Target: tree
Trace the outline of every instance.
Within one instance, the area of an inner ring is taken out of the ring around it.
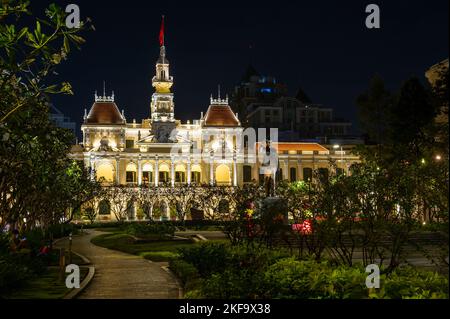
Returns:
[[[40,104],[21,114],[17,114],[8,121],[8,125],[0,126],[0,135],[2,139],[0,146],[0,196],[1,226],[9,222],[17,227],[27,229],[39,224],[45,227],[56,222],[71,220],[73,212],[84,202],[90,200],[94,195],[99,186],[90,180],[83,164],[70,159],[68,155],[73,135],[67,130],[56,127],[48,119],[45,105]],[[69,210],[69,216],[65,215]]]
[[[385,88],[384,82],[379,75],[375,75],[371,80],[368,90],[357,97],[357,103],[360,123],[363,130],[368,136],[370,141],[377,143],[385,143],[387,136],[388,126],[393,100],[391,93]]]
[[[430,95],[417,78],[413,77],[404,82],[397,97],[397,101],[393,105],[390,119],[388,123],[390,127],[390,139],[394,146],[393,153],[396,150],[401,150],[402,154],[405,159],[411,156],[417,159],[422,155],[420,150],[423,143],[426,142],[427,137],[425,133],[427,128],[432,124],[437,112],[430,100]]]
[[[196,188],[191,186],[183,185],[184,186],[179,186],[175,188],[171,188],[166,190],[166,195],[172,205],[176,208],[176,213],[179,220],[185,221],[186,215],[190,210],[192,206],[197,193]]]
[[[84,204],[84,206],[83,215],[81,216],[86,219],[92,224],[94,223],[98,215],[98,208],[95,204],[95,202],[96,201],[92,200]]]
[[[132,188],[126,186],[120,185],[116,185],[109,187],[106,191],[105,195],[107,199],[111,202],[111,210],[115,216],[118,221],[121,222],[125,221],[129,217],[128,212],[130,208],[130,203],[135,199],[135,195]]]
[[[211,186],[205,186],[197,189],[198,191],[195,202],[196,206],[200,208],[203,212],[205,217],[210,220],[219,220],[225,217],[219,215],[219,207],[223,199],[228,199],[232,191],[232,188]]]
[[[55,127],[48,118],[49,100],[47,94],[71,93],[70,85],[64,82],[60,83],[52,78],[57,66],[68,57],[71,47],[76,47],[85,41],[78,35],[85,27],[84,22],[81,29],[68,29],[65,25],[65,12],[57,5],[50,5],[45,13],[45,17],[36,17],[31,13],[29,1],[19,0],[2,1],[0,8],[0,194],[0,226],[11,223],[14,227],[26,230],[39,225],[45,227],[71,219],[74,211],[84,202],[90,198],[90,193],[96,186],[91,184],[82,164],[75,162],[68,157],[73,136],[69,131]],[[65,215],[70,209],[69,218]]]
[[[78,34],[89,26],[85,22],[81,22],[80,28],[68,28],[65,24],[65,11],[53,3],[45,10],[45,17],[36,17],[32,15],[29,1],[21,0],[3,1],[0,10],[0,90],[2,97],[0,101],[0,123],[4,123],[18,111],[35,106],[35,101],[42,99],[48,94],[72,93],[70,84],[66,82],[58,83],[51,79],[56,67],[67,58],[72,47],[79,47],[85,40]],[[28,22],[31,16],[34,22]]]

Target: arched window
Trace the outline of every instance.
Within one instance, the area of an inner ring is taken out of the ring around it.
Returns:
[[[169,174],[170,170],[168,165],[166,164],[161,164],[159,167],[159,182],[161,183],[165,183],[169,182]]]
[[[319,176],[319,180],[320,178],[321,182],[326,182],[328,180],[329,176],[329,170],[326,168],[319,168],[318,170]]]
[[[184,165],[176,165],[175,170],[175,182],[178,183],[185,183],[186,181],[186,174]]]
[[[113,182],[114,178],[114,169],[111,163],[100,163],[96,168],[96,172],[97,180],[107,182]]]
[[[244,165],[243,168],[243,182],[246,183],[250,183],[252,179],[252,169],[250,165]]]
[[[291,167],[290,170],[290,182],[295,182],[297,179],[297,169],[295,167]]]
[[[111,209],[109,201],[105,200],[103,200],[99,202],[98,207],[99,215],[110,215]]]
[[[220,164],[216,169],[215,179],[217,184],[220,185],[229,185],[231,182],[231,177],[230,170],[228,166],[224,164]]]
[[[129,163],[126,167],[126,182],[129,183],[136,183],[136,176],[137,168],[135,164],[133,163]]]
[[[303,177],[304,181],[311,181],[312,179],[312,169],[310,168],[303,168]]]
[[[200,184],[201,182],[201,169],[200,165],[196,164],[191,167],[191,183]]]
[[[143,166],[142,171],[142,181],[143,185],[147,185],[151,183],[153,180],[153,167],[151,164],[147,163],[146,162]]]

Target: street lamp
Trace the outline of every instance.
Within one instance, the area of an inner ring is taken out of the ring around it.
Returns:
[[[342,146],[338,144],[334,144],[333,147],[335,150],[340,149],[341,157],[341,163],[343,163],[343,151]]]
[[[441,155],[436,155],[435,158],[438,162],[439,161],[441,160]]]

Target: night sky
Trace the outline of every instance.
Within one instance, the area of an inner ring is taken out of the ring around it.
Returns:
[[[356,122],[356,97],[365,90],[372,75],[378,72],[392,90],[397,89],[404,80],[413,75],[423,78],[425,71],[432,65],[448,57],[448,0],[344,1],[229,1],[136,1],[72,0],[56,2],[64,6],[70,2],[80,5],[82,18],[91,17],[97,31],[85,32],[86,44],[58,69],[60,80],[70,81],[76,95],[53,98],[54,105],[81,125],[84,108],[91,108],[95,90],[102,91],[103,79],[107,81],[107,91],[114,90],[119,109],[124,109],[127,120],[146,118],[149,114],[150,97],[153,92],[151,81],[159,51],[158,37],[161,15],[166,15],[166,28],[165,39],[167,56],[171,64],[171,73],[174,77],[175,116],[183,121],[199,118],[201,111],[206,111],[211,93],[216,94],[219,83],[223,91],[231,92],[250,62],[262,75],[270,75],[287,84],[293,96],[300,85],[314,102],[333,107],[337,116]],[[381,29],[366,29],[365,24],[365,6],[371,3],[379,4],[381,11]],[[39,6],[47,0],[39,0]]]

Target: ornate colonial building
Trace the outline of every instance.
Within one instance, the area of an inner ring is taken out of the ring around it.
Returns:
[[[275,156],[267,156],[265,129],[256,132],[252,129],[243,130],[237,114],[233,113],[228,103],[228,98],[210,98],[210,105],[200,119],[182,124],[175,116],[174,94],[171,90],[174,79],[171,74],[164,44],[160,48],[160,54],[156,64],[156,73],[152,80],[152,84],[155,90],[151,98],[149,117],[139,123],[127,121],[124,112],[120,112],[113,93],[107,97],[105,91],[102,96],[95,95],[95,100],[89,112],[85,111],[84,120],[82,126],[83,142],[73,147],[72,156],[83,161],[91,170],[91,177],[100,180],[106,185],[118,184],[139,187],[176,187],[182,184],[200,187],[202,184],[236,186],[256,181],[262,181],[269,174],[274,180],[287,179],[294,181],[311,178],[314,169],[330,170],[330,160],[336,162],[338,169],[342,172],[348,172],[348,167],[359,159],[341,148],[329,149],[316,143],[276,143],[276,136],[270,136],[270,147]]]

